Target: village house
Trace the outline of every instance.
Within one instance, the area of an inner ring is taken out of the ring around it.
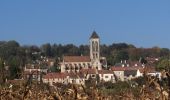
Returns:
[[[115,80],[113,72],[110,70],[104,70],[88,69],[81,69],[79,73],[71,72],[69,73],[65,72],[61,73],[63,72],[59,73],[49,73],[46,75],[44,75],[42,81],[43,79],[43,82],[48,84],[53,85],[53,83],[57,83],[70,84],[68,83],[73,84],[80,84],[84,85],[86,80],[91,79],[89,78],[96,79],[97,79],[98,76],[99,80],[99,81],[106,82],[110,81],[111,82],[115,82]]]
[[[55,62],[56,62],[54,58],[50,58],[41,56],[41,61],[42,59],[41,63],[42,63],[49,67],[53,67]]]
[[[111,69],[113,72],[115,76],[114,75],[115,79],[115,80],[119,81],[117,80],[121,81],[124,81],[124,68],[122,67],[111,67]]]
[[[156,71],[154,67],[148,66],[143,67],[135,66],[127,66],[129,67],[125,66],[127,67],[122,66],[124,67],[120,66],[121,67],[116,66],[116,67],[114,66],[112,67],[111,68],[111,69],[114,73],[117,79],[121,81],[123,81],[130,80],[135,78],[142,77],[144,73],[147,75],[154,76],[158,76],[156,77],[161,78],[161,73]]]
[[[115,80],[113,72],[110,70],[103,70],[89,69],[83,69],[79,72],[84,75],[86,80],[90,79],[88,78],[96,79],[98,76],[100,82],[101,81],[107,82],[108,81],[115,82]]]
[[[98,70],[99,78],[100,76],[100,81],[109,82],[107,81],[115,82],[115,78],[113,72],[110,70]]]
[[[52,85],[55,83],[70,84],[68,83],[73,84],[80,84],[84,85],[85,81],[85,79],[83,75],[83,74],[72,73],[68,73],[64,72],[65,73],[49,73],[46,75],[44,75],[42,79],[44,83],[46,83]]]
[[[48,70],[46,67],[42,67],[38,64],[26,64],[24,68],[23,75],[25,76],[22,78],[27,79],[31,76],[33,80],[37,80],[40,81],[41,77],[43,74],[43,73],[46,74]]]
[[[143,75],[143,73],[141,72],[143,68],[141,67],[113,67],[115,66],[111,67],[111,69],[114,73],[117,79],[121,81],[131,80],[131,79],[139,77]]]
[[[42,81],[43,79],[43,83],[48,83],[49,85],[53,85],[53,83],[59,83],[68,84],[68,78],[67,73],[48,73],[48,74],[43,76]]]

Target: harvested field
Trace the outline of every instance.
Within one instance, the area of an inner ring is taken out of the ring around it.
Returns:
[[[118,86],[122,84],[117,83],[109,84],[111,85],[104,86],[106,84],[102,84],[103,86],[96,84],[92,83],[89,83],[92,85],[88,86],[87,86],[72,84],[65,85],[61,84],[55,84],[52,86],[47,85],[49,84],[41,84],[34,81],[29,80],[25,82],[24,81],[20,81],[17,83],[13,82],[8,83],[4,86],[2,87],[1,85],[0,90],[0,100],[169,100],[169,85],[167,85],[163,86],[156,77],[146,76],[144,76],[145,83],[141,85],[134,85],[129,82],[129,83],[126,84],[128,85],[125,89],[123,85],[122,85],[119,90]]]

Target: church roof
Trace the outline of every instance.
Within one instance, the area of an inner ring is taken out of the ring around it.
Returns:
[[[99,38],[98,34],[94,31],[93,32],[90,38]]]
[[[63,59],[65,62],[90,62],[90,57],[88,56],[64,56]]]

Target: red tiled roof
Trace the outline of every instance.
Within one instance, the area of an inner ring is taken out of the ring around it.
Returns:
[[[83,74],[79,73],[74,73],[70,72],[72,73],[49,73],[42,78],[46,79],[50,79],[61,78],[59,79],[63,78],[66,78],[68,76],[71,78],[83,78],[84,77]]]
[[[113,71],[111,70],[98,70],[98,73],[101,74],[113,74]]]
[[[143,69],[143,73],[145,71],[147,73],[152,73],[156,72],[156,71],[155,67],[146,67]]]
[[[114,71],[119,71],[132,70],[138,70],[139,69],[140,70],[144,68],[140,67],[111,67],[111,70]]]
[[[65,62],[90,62],[90,57],[88,56],[64,56],[63,59]]]
[[[119,71],[132,70],[138,70],[142,73],[144,73],[144,71],[147,73],[151,73],[156,72],[154,67],[144,67],[146,68],[140,67],[111,67],[111,70],[114,71]]]
[[[67,77],[67,73],[49,73],[42,78],[47,79],[62,78],[66,78]]]
[[[71,78],[84,78],[84,77],[83,73],[76,73],[70,72],[72,73],[68,73],[68,76]]]

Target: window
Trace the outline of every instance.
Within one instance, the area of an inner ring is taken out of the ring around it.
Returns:
[[[95,59],[96,58],[94,53],[93,55],[93,59]]]
[[[95,75],[91,75],[92,78],[95,78]]]
[[[69,70],[69,67],[67,66],[64,68],[67,70]]]
[[[83,63],[84,68],[85,67],[85,63]]]
[[[92,43],[92,51],[95,51],[95,45],[94,47],[95,44],[93,40]]]
[[[96,40],[95,44],[96,52],[98,52],[98,42]]]
[[[108,76],[105,76],[105,78],[108,78]]]
[[[90,66],[90,63],[88,63],[88,66]]]

